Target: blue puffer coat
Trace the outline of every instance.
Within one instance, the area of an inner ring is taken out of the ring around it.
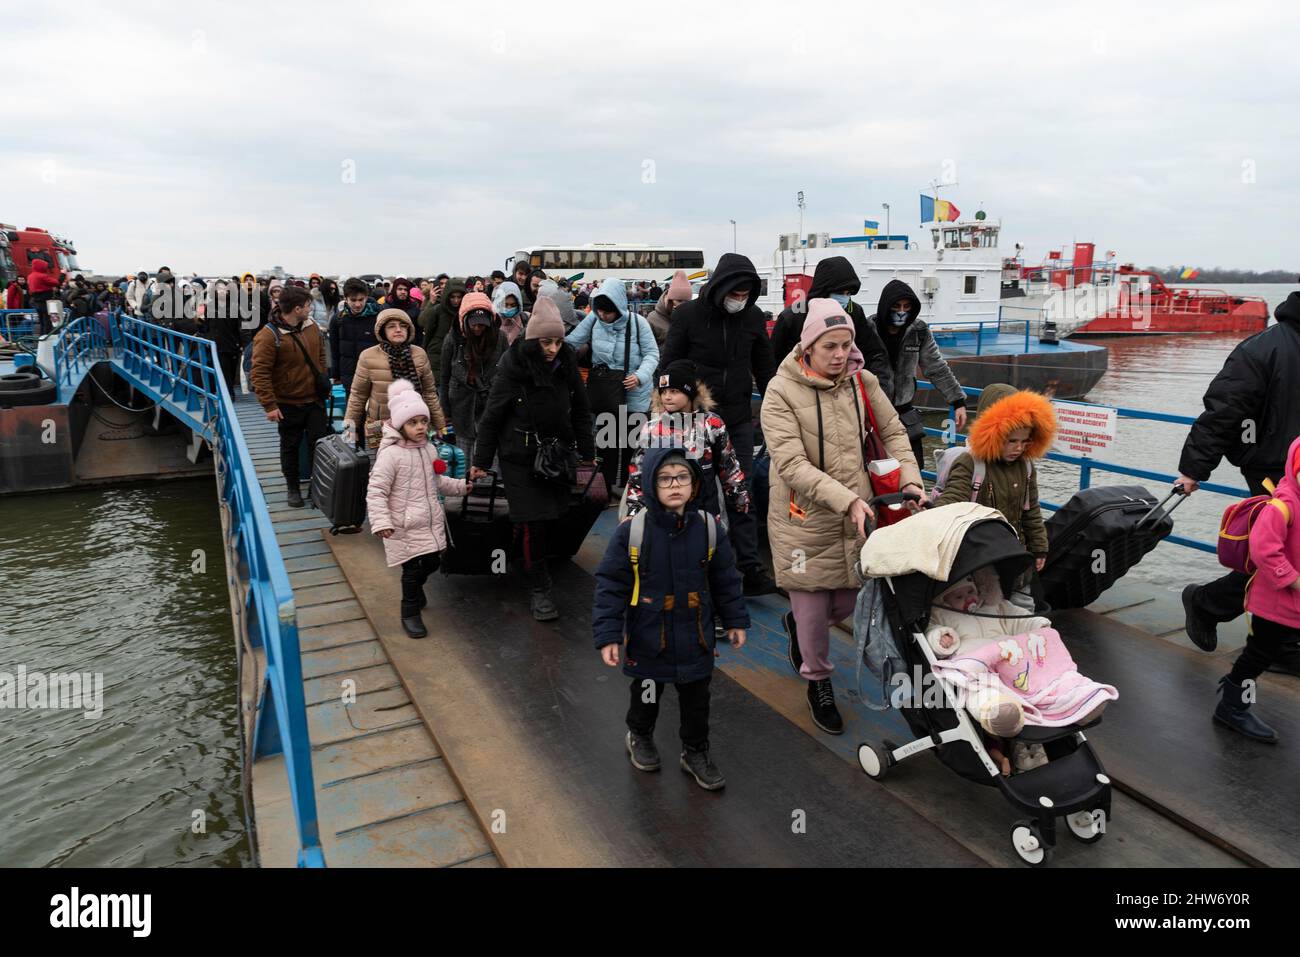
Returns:
[[[593,308],[590,314],[566,337],[566,341],[576,349],[591,342],[591,365],[602,363],[613,369],[625,368],[625,334],[629,322],[634,322],[626,368],[639,378],[640,385],[627,393],[626,403],[629,412],[649,412],[653,376],[659,364],[659,347],[647,320],[630,312],[625,285],[619,280],[610,277],[591,297]],[[600,321],[594,307],[597,297],[608,297],[614,304],[621,316],[612,323]]]
[[[619,524],[597,571],[593,608],[593,629],[596,648],[622,642],[625,675],[670,683],[687,683],[710,677],[714,663],[713,613],[716,605],[725,628],[749,628],[750,618],[744,601],[741,580],[726,533],[719,528],[713,560],[707,561],[708,538],[703,516],[691,501],[683,517],[665,510],[654,493],[646,494],[647,514],[639,562],[640,582],[637,606],[630,606],[635,580],[627,546],[632,522]],[[645,453],[644,475],[653,476],[672,449],[652,448]],[[697,496],[702,477],[698,464],[691,460],[690,467],[695,474]]]

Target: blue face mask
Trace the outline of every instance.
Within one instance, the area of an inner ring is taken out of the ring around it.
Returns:
[[[906,324],[909,315],[909,311],[894,311],[891,315],[892,324],[896,326],[902,326]]]
[[[498,314],[504,318],[514,318],[519,312],[518,306],[513,308],[502,308]]]
[[[829,298],[837,302],[842,308],[846,308],[850,300],[850,295],[842,293],[832,293]]]

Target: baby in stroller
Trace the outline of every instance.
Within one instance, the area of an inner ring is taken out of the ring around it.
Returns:
[[[1017,771],[1028,770],[1048,762],[1043,745],[1013,740],[1010,759],[1006,757],[1004,741],[1016,738],[1027,724],[1051,727],[1088,723],[1099,717],[1108,702],[1118,697],[1115,689],[1082,676],[1050,620],[1040,615],[1030,615],[1003,596],[996,572],[986,567],[946,588],[932,610],[926,640],[938,660],[936,667],[967,693],[966,707],[991,740],[987,750],[1006,776],[1013,763]]]

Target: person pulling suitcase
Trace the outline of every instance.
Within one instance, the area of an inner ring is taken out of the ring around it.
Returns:
[[[397,379],[388,389],[389,420],[383,422],[381,443],[367,491],[367,508],[372,532],[383,540],[388,567],[402,568],[400,616],[403,629],[411,639],[423,638],[428,634],[420,613],[427,601],[423,590],[428,578],[439,566],[441,553],[448,545],[445,511],[438,496],[467,496],[471,481],[447,477],[445,463],[428,441],[430,423],[429,408],[409,380]],[[471,480],[484,476],[482,470],[471,468]]]
[[[279,434],[281,469],[286,481],[288,505],[298,508],[304,505],[300,487],[299,447],[305,435],[312,455],[318,440],[330,434],[324,403],[330,391],[330,382],[324,371],[326,367],[325,341],[317,325],[309,320],[311,299],[307,289],[289,285],[280,295],[278,310],[253,338],[250,383],[269,421],[276,422]]]

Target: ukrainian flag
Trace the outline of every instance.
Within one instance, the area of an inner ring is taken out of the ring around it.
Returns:
[[[879,231],[879,225],[878,221],[864,220],[864,235],[871,236],[877,235]]]
[[[920,198],[921,210],[921,223],[934,222],[956,221],[960,215],[960,210],[953,204],[947,201],[938,200],[922,194]]]

